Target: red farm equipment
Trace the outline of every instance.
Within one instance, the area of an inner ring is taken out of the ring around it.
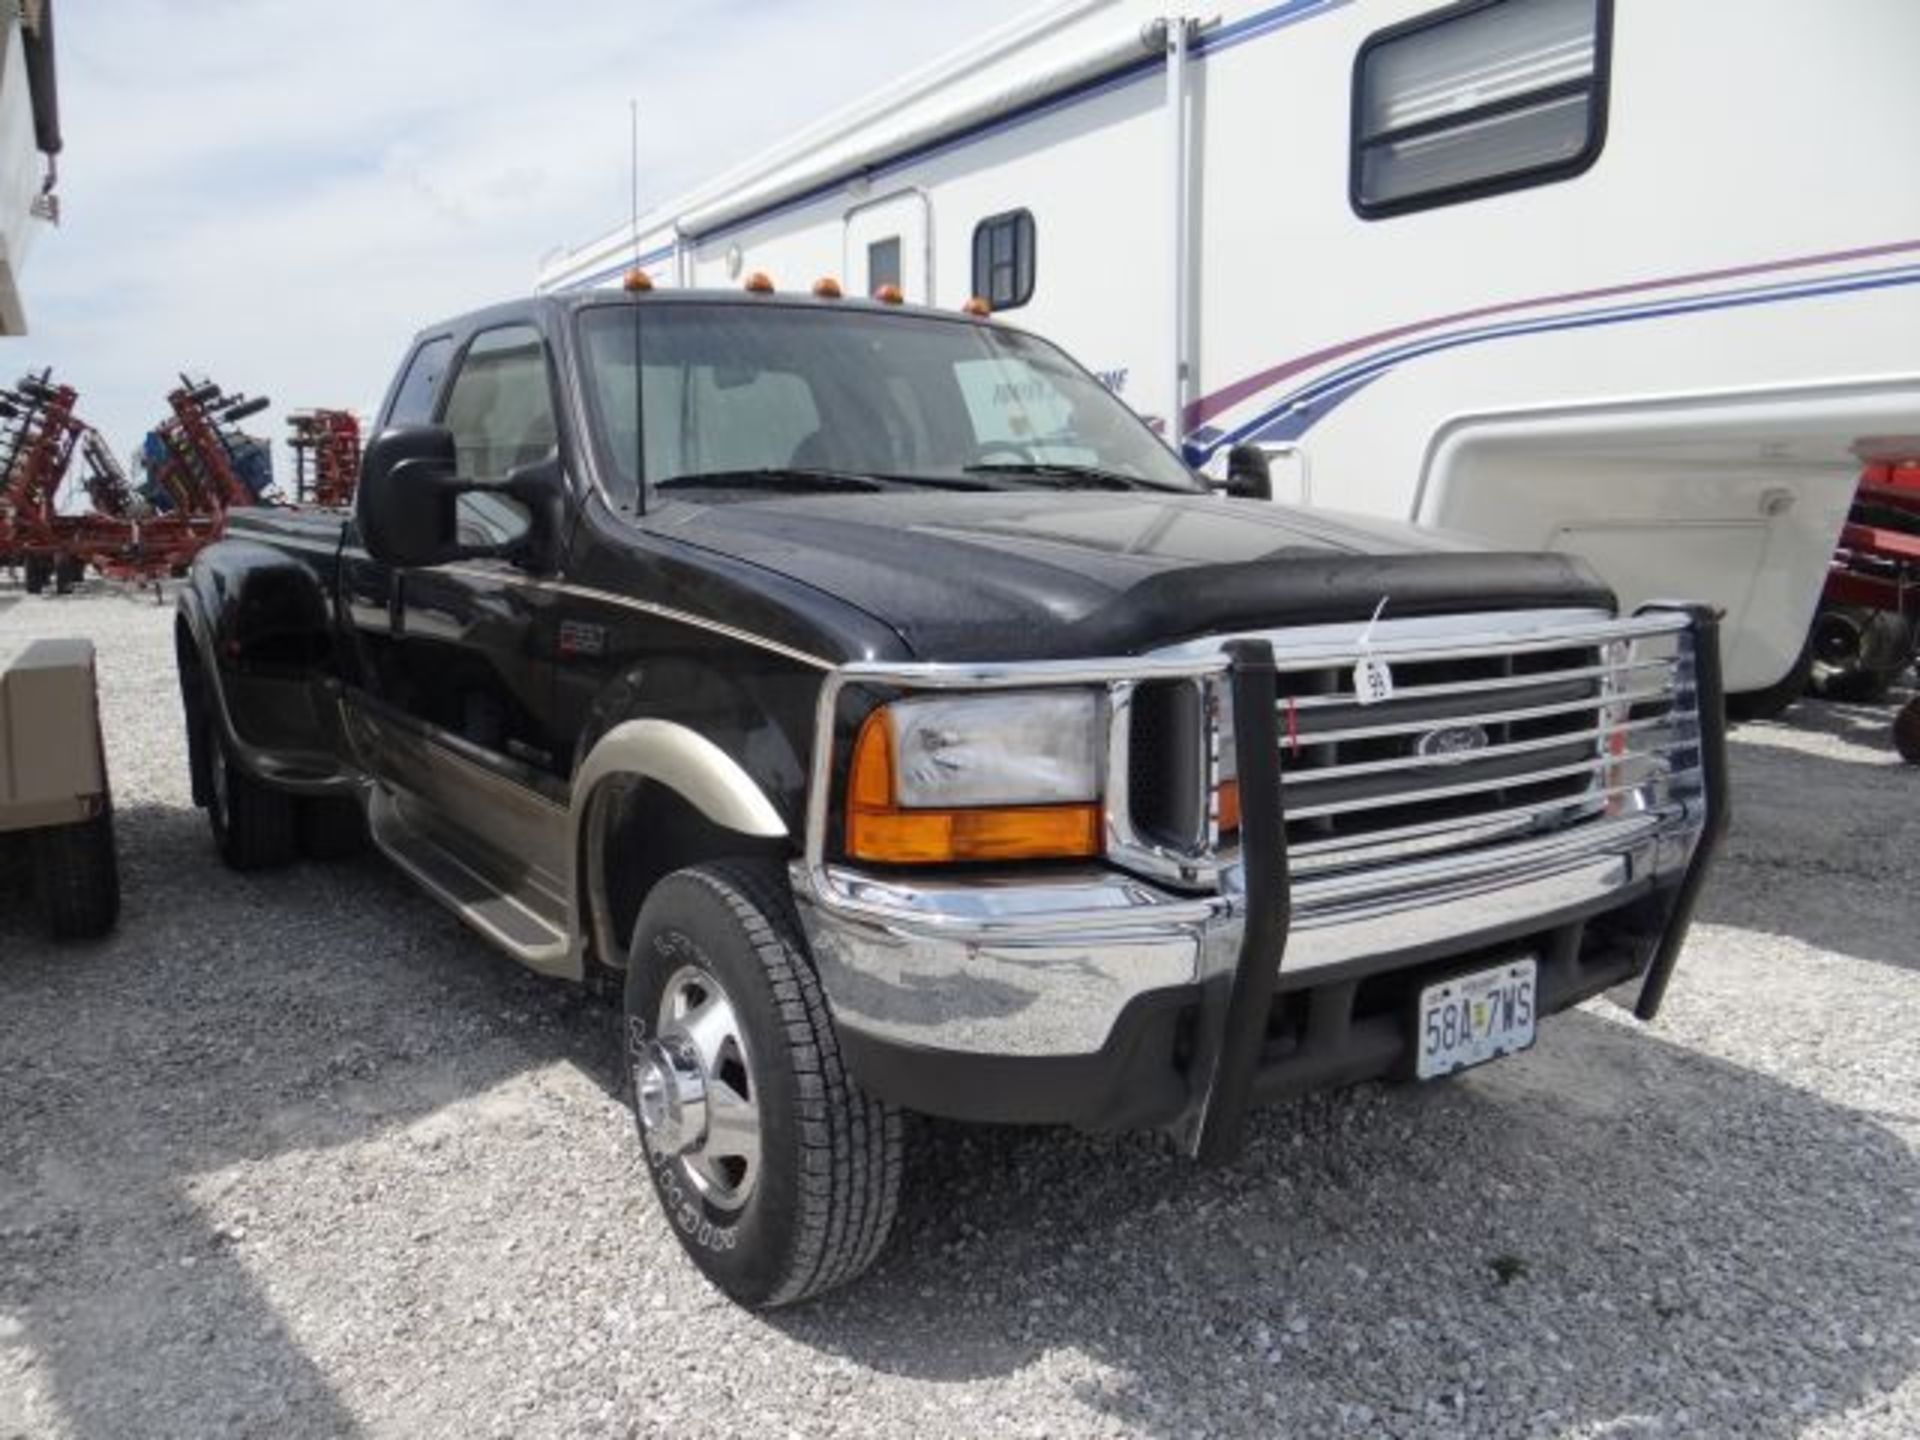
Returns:
[[[1873,703],[1883,700],[1920,651],[1920,459],[1869,464],[1863,472],[1837,546],[1809,638],[1810,685],[1827,699]],[[1894,743],[1905,760],[1920,765],[1920,700],[1912,700],[1898,713],[1893,728]]]
[[[1810,638],[1814,688],[1829,699],[1873,702],[1882,700],[1913,659],[1920,632],[1920,464],[1873,464],[1864,471],[1834,556]]]
[[[50,580],[63,594],[92,566],[110,578],[144,583],[182,574],[198,550],[220,537],[230,508],[261,503],[272,484],[270,456],[265,443],[239,432],[236,422],[267,408],[268,399],[226,394],[217,384],[186,379],[168,396],[169,416],[147,439],[143,452],[144,483],[134,484],[100,435],[73,415],[77,392],[42,371],[0,395],[0,562],[21,565],[29,592],[42,592]],[[62,513],[58,501],[76,458],[84,466],[78,480],[90,508],[82,513]]]
[[[24,376],[14,387],[0,391],[0,563],[22,567],[29,593],[40,593],[51,580],[65,592],[84,571],[85,561],[68,552],[74,518],[58,513],[57,496],[78,451],[87,455],[89,466],[105,445],[83,445],[83,441],[99,439],[74,413],[78,393],[72,387],[53,383],[51,370]]]
[[[343,509],[353,504],[361,458],[361,433],[357,418],[351,412],[323,409],[292,413],[288,418],[290,433],[287,443],[295,458],[295,491],[299,504]]]

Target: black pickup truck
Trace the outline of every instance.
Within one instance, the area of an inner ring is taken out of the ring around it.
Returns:
[[[1260,503],[1257,454],[1219,494],[1057,348],[996,320],[823,295],[617,291],[516,301],[424,330],[385,397],[354,511],[240,511],[183,590],[176,636],[195,794],[227,863],[253,869],[370,840],[492,943],[542,973],[621,984],[632,1097],[659,1198],[693,1260],[727,1293],[753,1306],[792,1302],[857,1275],[881,1250],[897,1205],[903,1110],[985,1121],[1161,1128],[1204,1161],[1232,1156],[1248,1104],[1375,1077],[1436,1078],[1530,1045],[1538,1018],[1638,976],[1640,1015],[1656,1012],[1725,814],[1723,714],[1713,616],[1675,605],[1625,616],[1577,559],[1489,552],[1408,529]]]

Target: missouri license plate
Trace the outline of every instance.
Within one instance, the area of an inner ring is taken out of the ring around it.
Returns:
[[[1528,1048],[1535,1041],[1537,966],[1533,957],[1458,977],[1423,989],[1419,996],[1417,1078],[1434,1078]]]

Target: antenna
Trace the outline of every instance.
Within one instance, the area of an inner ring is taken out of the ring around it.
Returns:
[[[631,235],[634,252],[634,266],[638,268],[640,261],[640,235],[638,224],[639,163],[638,158],[638,111],[637,98],[630,98],[630,213]]]

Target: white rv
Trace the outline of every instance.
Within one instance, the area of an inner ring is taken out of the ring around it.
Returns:
[[[1062,0],[838,113],[756,161],[544,267],[541,289],[614,284],[637,259],[659,284],[732,285],[761,270],[789,289],[829,275],[861,291],[896,282],[909,300],[956,308],[978,294],[1015,321],[1062,341],[1206,468],[1243,440],[1270,450],[1279,498],[1413,519],[1515,547],[1573,550],[1590,558],[1630,604],[1660,596],[1711,600],[1728,611],[1728,684],[1755,692],[1787,675],[1800,649],[1862,458],[1920,450],[1920,77],[1920,4],[1902,0],[1231,0],[1182,18],[1141,0]]]

